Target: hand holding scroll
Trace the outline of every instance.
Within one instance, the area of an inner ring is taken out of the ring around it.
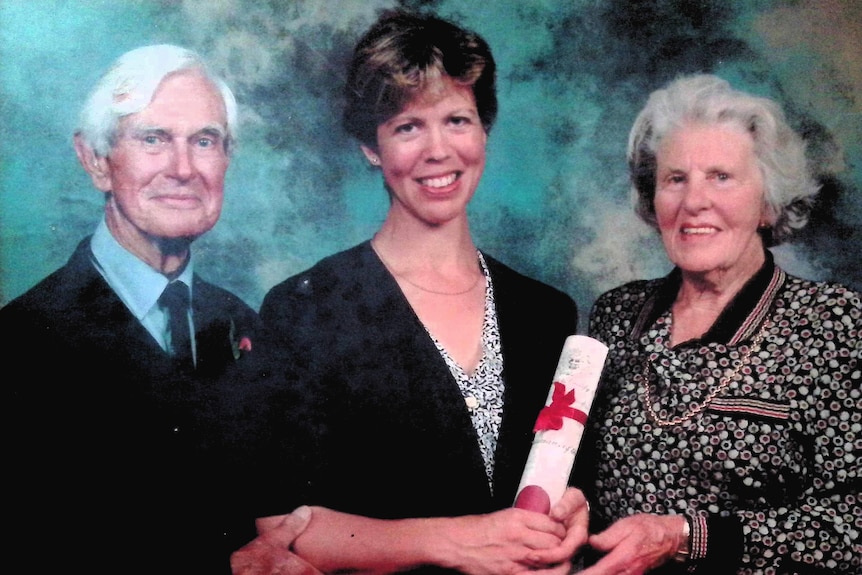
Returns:
[[[608,350],[604,344],[592,338],[574,335],[566,339],[546,404],[539,414],[535,428],[535,439],[524,470],[514,506],[546,513],[560,500],[568,484],[569,478]]]

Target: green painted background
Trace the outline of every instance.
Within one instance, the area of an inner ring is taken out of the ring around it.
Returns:
[[[489,140],[489,162],[470,214],[478,245],[512,266],[569,292],[586,312],[599,292],[631,279],[664,274],[669,269],[656,236],[633,217],[628,201],[624,149],[629,126],[650,92],[678,74],[699,71],[718,73],[738,87],[780,100],[794,125],[810,137],[812,152],[824,169],[824,187],[812,223],[798,240],[775,251],[778,261],[790,272],[815,279],[833,279],[862,288],[859,250],[862,228],[862,3],[855,0],[743,1],[615,0],[443,0],[401,3],[431,7],[484,35],[499,63],[500,116]],[[196,244],[199,269],[206,278],[230,288],[256,307],[270,286],[329,254],[370,237],[383,217],[387,203],[378,174],[365,167],[356,144],[343,133],[337,121],[345,57],[358,36],[389,1],[298,0],[294,1],[85,1],[1,0],[0,5],[0,305],[17,296],[64,262],[82,236],[91,233],[101,213],[102,195],[93,189],[75,159],[70,140],[80,105],[97,77],[120,53],[140,45],[168,41],[201,51],[232,84],[241,103],[240,145],[229,169],[225,210],[218,226]]]

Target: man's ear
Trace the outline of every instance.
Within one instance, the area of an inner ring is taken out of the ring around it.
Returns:
[[[77,156],[81,165],[90,176],[94,186],[101,191],[109,193],[112,189],[112,183],[110,173],[110,167],[107,158],[98,156],[95,152],[83,139],[80,134],[75,134],[74,139],[74,145]]]

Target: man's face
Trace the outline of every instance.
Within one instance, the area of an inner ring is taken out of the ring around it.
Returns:
[[[152,245],[163,240],[193,240],[213,227],[218,219],[222,207],[224,178],[229,162],[225,146],[227,131],[226,111],[220,93],[212,83],[197,71],[181,71],[168,76],[162,81],[149,105],[141,111],[122,118],[119,124],[116,141],[108,157],[99,159],[106,174],[98,188],[110,193],[106,210],[106,219],[109,229],[120,244],[139,256],[145,255]]]

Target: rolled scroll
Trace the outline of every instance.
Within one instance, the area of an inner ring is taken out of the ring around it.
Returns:
[[[573,335],[566,339],[545,407],[539,413],[534,430],[534,439],[519,486],[514,507],[547,513],[565,492],[607,354],[609,349],[599,341],[585,336]]]

